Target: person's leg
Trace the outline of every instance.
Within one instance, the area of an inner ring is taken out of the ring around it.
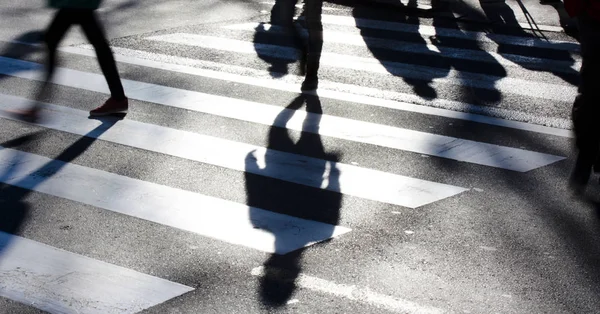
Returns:
[[[320,64],[320,60],[323,44],[323,28],[321,19],[322,17],[322,0],[305,0],[305,15],[306,23],[309,35],[308,38],[308,52],[306,58],[306,72],[305,79],[302,85],[302,90],[312,90],[317,88],[318,84],[318,71]]]
[[[125,113],[128,109],[128,101],[125,95],[124,91],[113,54],[110,48],[100,24],[93,10],[80,10],[80,23],[85,34],[89,41],[95,49],[99,64],[109,87],[111,94],[110,99],[103,105],[91,111],[91,115],[102,115],[116,113]]]
[[[596,91],[600,86],[600,22],[587,17],[581,17],[579,20],[580,38],[582,55],[582,66],[580,72],[580,84],[577,96],[573,105],[572,116],[576,141],[576,147],[578,151],[576,164],[571,177],[571,185],[577,192],[581,192],[587,183],[591,174],[592,166],[597,159],[600,148],[600,107],[599,100],[596,96]]]
[[[49,90],[48,86],[54,75],[56,64],[56,54],[58,46],[67,31],[73,23],[74,19],[73,12],[68,9],[60,9],[55,15],[44,36],[44,40],[47,50],[47,58],[45,68],[45,77],[41,87],[36,94],[34,102],[28,110],[14,112],[19,118],[31,122],[35,122],[39,119],[38,114],[40,108],[38,102],[43,101],[48,97]]]
[[[81,25],[84,32],[89,41],[95,49],[99,64],[108,84],[112,97],[118,100],[124,99],[125,95],[114,57],[106,38],[104,32],[94,11],[90,10],[81,10]]]

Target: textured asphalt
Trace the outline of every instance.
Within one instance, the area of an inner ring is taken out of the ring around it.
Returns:
[[[254,199],[260,207],[314,220],[328,221],[322,204],[338,204],[339,224],[353,229],[350,233],[302,251],[299,266],[303,274],[339,284],[367,288],[377,293],[456,313],[595,313],[600,306],[600,241],[600,218],[594,202],[600,189],[593,183],[587,192],[592,201],[582,201],[569,197],[565,182],[573,162],[572,139],[320,97],[323,111],[330,115],[563,156],[568,159],[523,174],[333,138],[288,131],[287,136],[316,144],[321,141],[327,155],[315,148],[303,154],[368,168],[468,188],[464,193],[415,209],[411,209],[306,187],[98,140],[77,156],[72,163],[241,203],[248,201],[248,181],[266,191]],[[30,209],[18,235],[52,246],[193,287],[194,291],[144,311],[148,313],[393,313],[389,309],[376,307],[358,296],[355,300],[299,287],[279,307],[267,304],[263,290],[268,290],[271,302],[290,285],[266,285],[250,273],[269,258],[268,254],[33,191],[26,199]],[[254,33],[225,31],[219,26],[268,20],[268,6],[253,2],[157,1],[114,1],[102,12],[114,47],[229,64],[264,71],[270,64],[259,57],[188,46],[163,44],[144,40],[148,36],[183,32],[252,41]],[[270,148],[289,151],[284,142],[268,142],[269,126],[132,100],[128,119]],[[295,93],[121,63],[119,69],[123,78],[285,107],[296,97]],[[570,102],[527,97],[508,91],[495,101],[498,91],[487,89],[464,89],[457,80],[431,84],[437,98],[531,114],[545,121],[568,120]],[[0,120],[0,143],[40,130],[40,135],[17,149],[54,159],[80,137],[8,120]],[[48,11],[34,8],[33,1],[14,1],[0,5],[0,36],[6,41],[46,24]],[[385,73],[376,74],[324,66],[321,79],[414,95],[414,87],[401,76]],[[559,78],[555,73],[528,70],[517,66],[504,68],[490,62],[484,66],[471,66],[471,72],[487,74],[502,70],[510,77],[574,87],[573,75]],[[103,101],[106,95],[56,85],[48,102],[87,111]],[[0,93],[29,98],[36,85],[29,80],[0,76]],[[100,74],[95,58],[63,53],[60,66]],[[25,45],[15,45],[1,55],[38,62],[43,61],[41,53],[19,54],[32,48]],[[0,298],[0,313],[39,313],[37,309]],[[325,50],[356,56],[369,57],[369,52],[356,47],[325,43]],[[394,19],[394,14],[367,7],[359,12],[369,18]],[[352,17],[352,8],[327,5],[340,9],[328,13]],[[86,43],[75,31],[64,45]],[[564,33],[547,33],[552,40],[574,41]],[[410,18],[424,25],[434,24],[430,18]],[[394,60],[418,66],[425,60]],[[479,25],[455,25],[477,31]],[[296,73],[294,63],[288,64],[288,73]],[[485,51],[496,51],[494,45],[481,48]],[[383,31],[372,35],[382,37],[390,35]],[[452,26],[454,21],[437,21]]]

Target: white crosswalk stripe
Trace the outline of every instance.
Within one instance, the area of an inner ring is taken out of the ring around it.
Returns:
[[[426,79],[434,77],[431,81],[457,85],[482,88],[504,92],[508,92],[525,96],[542,98],[552,100],[570,101],[576,96],[576,87],[545,83],[507,77],[503,78],[494,76],[451,70],[450,72],[433,67],[417,66],[395,62],[380,61],[369,58],[360,57],[324,52],[321,58],[321,63],[330,66],[360,71],[383,74],[388,74],[416,79]],[[259,54],[275,58],[294,59],[298,52],[292,48],[266,44],[262,44],[195,34],[176,33],[172,34],[148,37],[149,40],[185,45],[191,45],[211,49],[216,49],[231,52],[249,54]]]
[[[255,206],[126,176],[86,165],[63,161],[9,147],[0,146],[0,184],[91,206],[132,219],[139,219],[229,244],[268,253],[284,254],[355,231],[342,220],[333,222],[306,219]],[[86,111],[48,102],[42,103],[44,119],[35,127],[112,144],[123,150],[152,153],[308,188],[315,194],[322,193],[415,209],[465,194],[470,189],[449,179],[444,182],[378,170],[374,168],[305,155],[131,119],[101,118],[88,120]],[[544,80],[550,71],[571,74],[580,67],[579,45],[569,42],[529,38],[323,14],[326,41],[336,44],[441,57],[506,67],[506,77],[402,62],[377,60],[374,56],[355,55],[334,45],[321,57],[322,66],[344,71],[418,79],[465,88],[479,88],[539,101],[570,102],[576,94],[575,87],[558,79]],[[258,101],[145,82],[139,78],[122,80],[129,99],[167,108],[239,121],[251,125],[295,131],[344,142],[350,148],[379,147],[415,158],[429,156],[479,169],[494,168],[498,171],[529,172],[564,160],[565,156],[510,146],[447,135],[443,130],[427,132],[323,112],[317,113],[286,108]],[[135,313],[192,291],[191,287],[104,262],[0,231],[0,296],[27,304],[52,313]],[[569,119],[542,117],[508,108],[485,107],[444,98],[427,99],[399,90],[369,87],[322,77],[318,97],[357,104],[365,111],[382,108],[451,121],[456,120],[547,136],[572,137]],[[219,81],[222,85],[234,83],[265,90],[271,93],[298,92],[302,77],[290,73],[277,77],[244,59],[236,63],[189,57],[116,44],[113,48],[117,62],[158,72]],[[298,51],[287,46],[254,42],[245,36],[255,32],[265,35],[285,34],[279,27],[259,22],[241,22],[215,27],[212,32],[240,33],[239,38],[177,30],[173,32],[140,36],[138,40],[162,47],[193,47],[256,60],[264,56],[295,61]],[[566,53],[572,60],[562,60],[482,49],[478,50],[437,46],[432,35],[484,43],[492,47],[508,44],[527,49],[549,49]],[[56,88],[65,88],[106,95],[109,91],[101,74],[61,66],[52,81]],[[10,79],[34,82],[41,80],[41,64],[0,56],[0,74]],[[401,312],[439,311],[407,301],[366,291],[368,303]],[[7,111],[25,107],[31,100],[0,90],[0,121],[17,121]],[[344,285],[333,285],[309,276],[304,276],[304,287],[353,299],[352,289]],[[361,34],[363,29],[408,33],[423,37],[422,44]],[[60,48],[62,52],[85,58],[96,56],[90,45]],[[349,293],[335,293],[341,286]]]
[[[39,309],[52,313],[135,313],[193,290],[193,288],[75,254],[20,237],[16,237],[0,231],[0,247],[7,246],[1,253],[0,272],[1,283],[0,296],[29,304],[36,304]]]
[[[581,66],[581,62],[571,62],[524,56],[506,53],[504,54],[491,51],[483,51],[446,47],[443,52],[444,56],[449,57],[466,60],[472,60],[498,64],[508,66],[520,65],[537,66],[537,68],[550,69],[557,71],[565,71],[578,70]],[[361,36],[358,31],[354,34],[345,32],[333,31],[324,30],[324,35],[327,39],[327,43],[336,43],[361,47],[366,47],[368,42],[368,46],[396,51],[434,55],[443,53],[430,37],[423,38],[426,44],[420,44],[398,40],[383,39],[374,37]],[[226,29],[244,31],[277,33],[284,34],[284,28],[279,26],[266,23],[245,23],[229,25],[222,27]],[[307,30],[300,30],[303,37],[307,37]]]

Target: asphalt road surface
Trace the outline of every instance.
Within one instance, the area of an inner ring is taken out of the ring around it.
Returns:
[[[599,188],[595,176],[583,200],[570,196],[566,183],[574,158],[570,116],[581,61],[578,42],[560,30],[534,34],[529,30],[462,22],[422,11],[370,5],[325,3],[322,16],[325,31],[318,92],[301,94],[296,49],[284,29],[269,24],[272,3],[257,1],[107,1],[101,12],[131,106],[127,116],[89,119],[87,113],[105,100],[109,92],[92,49],[76,26],[60,48],[60,67],[44,105],[44,119],[35,125],[17,121],[5,112],[29,105],[41,78],[44,53],[38,38],[53,14],[39,1],[12,1],[0,3],[0,313],[592,313],[600,309],[600,215],[596,205]]]

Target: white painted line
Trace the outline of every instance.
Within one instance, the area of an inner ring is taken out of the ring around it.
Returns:
[[[368,37],[353,33],[324,30],[324,36],[327,38],[326,43],[334,43],[357,46],[357,47],[366,48],[372,47],[419,54],[434,55],[443,55],[443,57],[484,62],[503,65],[504,66],[533,66],[537,69],[548,71],[568,72],[579,71],[581,65],[581,61],[562,61],[532,57],[510,54],[506,54],[489,51],[456,48],[450,47],[441,47],[433,43],[431,38],[424,38],[426,44],[421,44],[410,42],[403,42],[401,37],[397,40]],[[285,34],[283,27],[278,26],[265,23],[244,23],[225,26],[221,28],[227,29],[254,32],[264,32]],[[307,31],[302,28],[302,34],[307,38]],[[520,69],[525,73],[530,72],[525,69]]]
[[[428,10],[432,9],[432,6],[430,5],[418,3],[415,4],[411,2],[403,1],[396,1],[396,4],[402,4],[411,8],[417,8],[423,10]],[[323,12],[324,11],[351,11],[351,8],[338,8],[328,7],[324,5],[322,7]],[[261,4],[274,5],[275,3],[276,2],[270,1],[262,1]],[[303,8],[303,6],[299,4],[295,7],[301,9]]]
[[[577,96],[577,87],[564,85],[546,83],[517,78],[492,76],[483,74],[458,71],[454,69],[444,70],[439,68],[394,62],[380,61],[374,58],[358,57],[340,54],[323,52],[321,56],[321,64],[339,68],[349,69],[430,81],[438,83],[487,89],[509,94],[513,94],[550,100],[569,102]],[[293,48],[267,44],[262,44],[239,40],[195,34],[176,33],[149,37],[145,39],[161,42],[193,46],[230,52],[265,56],[295,60],[299,51]]]
[[[463,192],[468,189],[418,179],[305,156],[282,152],[256,146],[130,120],[126,120],[118,123],[102,134],[87,135],[111,142],[231,169],[260,175],[307,186],[401,206],[416,208]],[[45,115],[52,119],[40,125],[57,130],[81,135],[85,135],[100,125],[99,121],[87,119],[89,113],[69,108],[47,104]],[[74,86],[79,81],[91,91],[94,85],[99,92],[108,92],[102,77],[98,78],[93,75],[87,76],[82,71],[80,75],[57,71],[57,82],[69,83],[63,85]],[[136,90],[125,81],[125,86],[129,94],[136,94],[161,102],[168,102],[169,94],[157,94],[152,90]],[[0,109],[11,110],[21,108],[28,103],[25,99],[4,95]],[[0,113],[0,117],[11,118],[7,113]]]
[[[349,11],[349,9],[340,8],[336,8],[324,6],[322,6],[322,10],[325,11]],[[275,2],[271,1],[262,1],[259,3],[263,4],[270,5],[275,5]],[[299,4],[296,4],[295,7],[299,9],[303,9],[303,5]]]
[[[5,233],[0,231],[0,244],[9,243],[0,254],[0,296],[29,305],[50,313],[96,313],[100,314],[123,313],[135,313],[164,302],[195,289],[190,287],[69,252],[27,239]],[[83,194],[90,193],[82,190]]]
[[[399,313],[407,313],[432,314],[445,313],[445,311],[436,307],[420,305],[414,302],[396,297],[378,293],[368,288],[363,288],[351,285],[340,284],[303,274],[299,274],[294,283],[299,287],[355,301],[372,306],[383,308],[387,310]],[[253,276],[262,277],[267,276],[273,279],[287,281],[290,276],[285,274],[285,272],[278,269],[271,268],[267,269],[263,266],[252,269],[251,273]]]
[[[565,159],[564,157],[552,155],[451,137],[338,117],[297,111],[269,105],[226,97],[207,94],[152,84],[128,80],[128,96],[133,99],[147,101],[173,107],[256,123],[312,133],[362,143],[375,145],[482,165],[515,171],[526,172]],[[69,76],[75,79],[83,72],[66,70]],[[85,76],[94,76],[96,80],[101,80],[103,76],[86,72]],[[169,95],[168,99],[155,98],[155,95]],[[281,122],[280,116],[289,117]]]
[[[352,231],[347,228],[289,216],[204,195],[127,177],[99,170],[63,162],[32,154],[0,147],[0,164],[2,168],[13,167],[17,169],[7,178],[2,178],[4,183],[82,203],[176,228],[237,245],[244,246],[270,253],[283,254]],[[97,128],[91,127],[88,131],[92,137],[106,128],[98,121],[85,124],[86,117],[77,117],[84,122],[74,127],[82,130],[87,128],[86,124],[95,124]],[[160,136],[153,139],[159,143],[166,138]],[[58,108],[58,112],[49,115],[68,114]],[[134,135],[134,139],[149,141],[153,138],[141,139]],[[129,129],[132,131],[143,132],[144,130]],[[110,134],[112,129],[104,133]],[[119,123],[112,128],[118,128]]]
[[[531,25],[528,23],[519,23],[520,26],[524,29],[538,30],[552,32],[564,32],[564,28],[557,26],[545,25],[541,25],[537,24]]]
[[[469,121],[568,138],[573,137],[570,120],[531,115],[527,113],[498,108],[484,107],[442,99],[426,100],[414,95],[382,90],[354,85],[330,82],[325,80],[320,80],[319,97],[327,98],[373,106]],[[267,71],[218,63],[209,61],[193,59],[129,49],[125,48],[113,47],[116,60],[120,62],[152,68],[221,80],[289,92],[299,92],[303,78],[295,75],[284,75],[276,79]],[[63,52],[95,57],[95,53],[90,46],[86,45],[81,47],[70,47],[60,48]]]
[[[545,40],[537,38],[529,38],[523,37],[461,30],[423,25],[419,25],[373,20],[341,16],[322,14],[322,23],[329,24],[354,27],[403,32],[417,33],[424,37],[435,36],[441,36],[465,39],[474,40],[482,42],[532,47],[554,49],[567,51],[578,54],[580,51],[580,47],[578,43],[574,42],[550,40]]]

